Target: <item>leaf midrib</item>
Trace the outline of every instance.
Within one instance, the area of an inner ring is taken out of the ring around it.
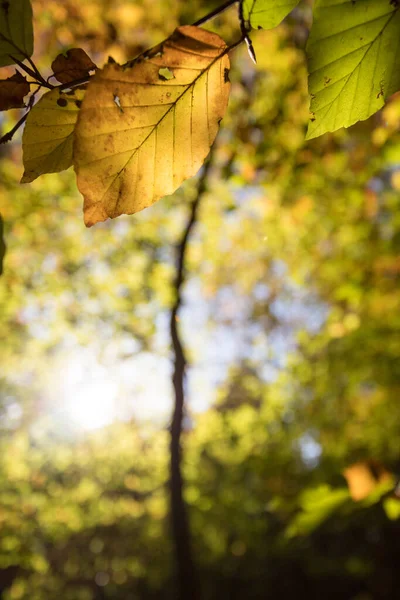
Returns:
[[[219,55],[203,70],[199,74],[186,88],[178,98],[171,104],[169,108],[153,127],[152,130],[141,143],[132,153],[122,168],[114,175],[112,180],[100,199],[95,203],[98,204],[103,203],[105,197],[115,181],[125,169],[136,153],[146,142],[167,116],[172,109],[175,110],[176,105],[182,98],[186,94],[188,90],[193,88],[197,81],[219,60],[230,50],[227,46],[223,52]],[[119,200],[119,193],[114,209],[115,209]],[[159,86],[164,84],[150,84]],[[150,58],[148,62],[152,62]],[[149,84],[141,84],[146,86]],[[153,61],[152,64],[156,64]],[[191,133],[191,139],[192,137],[192,131]],[[110,155],[114,157],[114,154]]]
[[[360,66],[370,50],[377,41],[380,36],[382,36],[385,30],[388,26],[391,20],[393,19],[397,12],[395,9],[390,15],[388,19],[385,24],[377,35],[369,44],[369,46],[353,70],[345,76],[333,83],[337,83],[343,79],[347,79],[346,80],[338,93],[333,100],[322,107],[318,107],[319,111],[325,109],[330,103],[330,107],[325,114],[323,118],[327,118],[332,108],[332,106],[337,100],[342,93],[349,80]],[[332,64],[338,60],[341,60],[350,54],[363,48],[364,46],[353,51],[345,55],[339,59],[334,59],[336,60],[329,64]],[[320,69],[316,69],[312,74],[316,73]],[[318,93],[324,89],[322,88],[320,89]],[[314,131],[318,130],[317,126]]]

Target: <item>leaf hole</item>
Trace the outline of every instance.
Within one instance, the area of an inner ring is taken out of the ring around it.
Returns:
[[[123,113],[124,111],[122,106],[121,105],[120,99],[118,95],[116,94],[114,94],[113,97],[115,105],[119,108],[120,112]]]
[[[164,68],[160,68],[158,72],[159,78],[164,81],[170,80],[174,78],[175,77],[172,71],[167,67],[162,67]]]

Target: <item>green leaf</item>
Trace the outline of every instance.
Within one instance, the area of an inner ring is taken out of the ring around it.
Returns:
[[[398,498],[393,498],[391,497],[384,500],[383,505],[385,511],[387,516],[390,520],[396,520],[400,518],[400,502]]]
[[[308,128],[307,139],[311,139],[329,131],[334,131],[342,127],[349,127],[358,121],[367,119],[384,105],[386,99],[400,88],[400,12],[395,0],[317,0],[314,11],[314,21],[307,47],[309,70],[309,90],[311,98],[311,121]]]
[[[248,22],[254,29],[260,28],[269,29],[273,28],[280,24],[283,19],[288,15],[299,2],[299,0],[244,0],[243,5],[243,14],[244,20]]]
[[[72,165],[72,155],[74,131],[85,90],[81,88],[76,88],[69,92],[61,92],[55,89],[43,95],[37,104],[33,107],[28,116],[23,135],[23,161],[25,170],[20,183],[27,183],[31,182],[41,175],[46,173],[59,172],[68,168]]]
[[[3,235],[4,235],[4,228],[3,219],[1,215],[0,216],[0,276],[3,272],[3,260],[5,255],[6,249],[6,247]]]
[[[350,498],[348,490],[343,488],[336,489],[324,484],[318,487],[307,490],[301,495],[300,502],[302,510],[296,515],[286,531],[286,536],[290,538],[297,535],[309,534],[317,528]]]
[[[32,10],[30,0],[8,0],[0,3],[0,67],[10,65],[16,62],[14,58],[22,61],[33,54],[33,35]]]

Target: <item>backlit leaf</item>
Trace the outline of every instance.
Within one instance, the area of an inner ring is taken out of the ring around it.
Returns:
[[[81,79],[87,76],[91,70],[97,69],[95,65],[83,49],[79,48],[72,48],[65,53],[67,54],[59,54],[53,62],[51,66],[55,77],[60,83],[67,83]]]
[[[33,54],[33,37],[32,10],[30,0],[5,0],[0,3],[0,67],[10,65],[15,63],[14,57],[21,61]]]
[[[275,27],[280,24],[283,19],[292,11],[294,7],[298,4],[299,0],[244,0],[243,5],[243,16],[252,28],[259,28],[270,29]]]
[[[56,89],[45,94],[29,113],[23,135],[23,160],[25,170],[21,182],[26,183],[31,182],[42,174],[62,171],[72,166],[73,134],[79,111],[85,92],[83,88],[75,89],[68,92],[60,92]]]
[[[132,214],[149,206],[165,195],[172,194],[186,178],[193,176],[199,170],[215,138],[227,105],[230,86],[228,77],[229,65],[226,45],[219,36],[193,26],[185,26],[177,29],[172,36],[132,65],[123,67],[116,64],[109,64],[95,75],[89,84],[77,124],[74,149],[74,161],[79,189],[84,196],[84,218],[87,226],[124,214]]]
[[[30,86],[25,77],[18,72],[17,71],[14,75],[4,80],[0,80],[0,111],[7,110],[14,108],[23,108],[25,105],[22,99],[30,92]]]
[[[309,70],[309,90],[311,97],[311,120],[306,138],[311,139],[329,131],[334,131],[342,127],[348,127],[360,120],[365,120],[383,106],[386,99],[400,88],[400,11],[395,0],[364,0],[360,1],[326,0],[317,0],[314,10],[314,21],[307,47]]]

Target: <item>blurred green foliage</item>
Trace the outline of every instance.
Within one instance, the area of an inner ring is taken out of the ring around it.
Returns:
[[[231,102],[218,142],[197,228],[190,243],[182,327],[190,359],[189,402],[204,395],[207,408],[200,413],[189,410],[184,437],[185,498],[189,506],[194,548],[205,600],[283,598],[366,600],[394,600],[399,588],[400,501],[394,490],[399,471],[400,243],[400,97],[395,97],[371,120],[311,142],[303,142],[308,118],[304,50],[309,22],[307,2],[277,30],[253,34],[259,66],[253,67],[244,48],[234,52]],[[168,427],[141,422],[134,411],[141,392],[119,399],[131,405],[131,417],[90,433],[71,432],[66,420],[54,422],[54,407],[65,401],[56,391],[68,382],[68,361],[88,346],[110,376],[125,362],[132,377],[137,375],[129,360],[144,353],[154,354],[157,365],[170,356],[164,321],[173,300],[173,246],[179,239],[197,183],[189,180],[180,191],[141,214],[85,230],[81,217],[81,203],[70,172],[47,176],[29,186],[19,186],[19,142],[2,148],[0,198],[7,248],[0,291],[2,354],[0,464],[0,596],[6,600],[172,599],[175,595],[168,511]],[[110,54],[122,61],[166,36],[179,23],[191,22],[215,6],[216,2],[158,2],[143,1],[45,3],[34,1],[37,53],[44,69],[61,49],[81,45],[99,65]],[[234,39],[237,16],[229,12],[218,19],[219,32]],[[159,374],[158,369],[140,384],[144,390]],[[93,413],[102,409],[95,397]]]

